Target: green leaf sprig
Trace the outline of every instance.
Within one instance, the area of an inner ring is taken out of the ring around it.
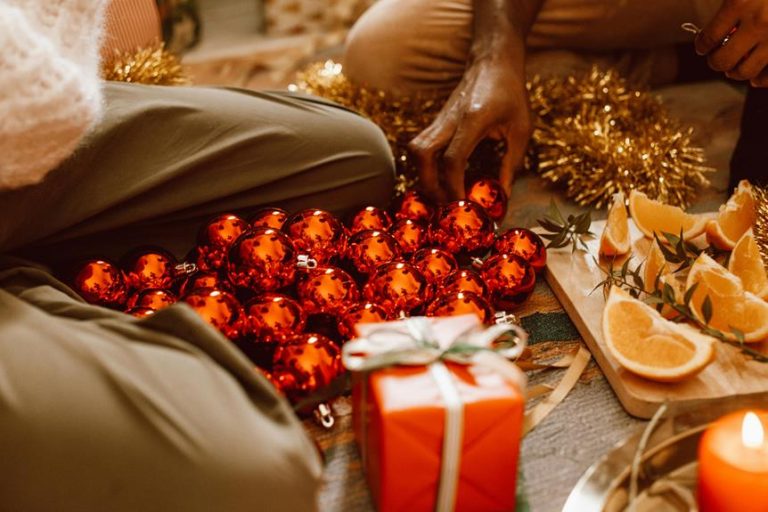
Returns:
[[[546,232],[540,235],[547,240],[547,248],[561,248],[572,244],[572,251],[583,250],[588,252],[588,247],[583,237],[595,235],[590,231],[591,223],[591,212],[587,211],[578,215],[569,215],[566,217],[561,213],[554,200],[551,199],[549,207],[543,219],[537,221]]]

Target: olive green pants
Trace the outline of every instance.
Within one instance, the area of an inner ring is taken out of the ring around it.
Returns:
[[[289,407],[231,344],[184,305],[174,305],[145,320],[86,304],[44,270],[8,257],[0,257],[0,512],[314,511],[321,470],[318,454]],[[367,203],[383,204],[392,189],[393,165],[385,139],[375,127],[352,113],[319,100],[276,94],[240,92],[220,89],[160,88],[112,84],[106,86],[107,108],[105,118],[76,155],[37,186],[0,194],[0,248],[50,262],[89,252],[114,255],[137,243],[158,243],[180,254],[192,246],[196,229],[208,215],[224,211],[246,212],[261,205],[275,204],[290,208],[317,206],[340,211]]]

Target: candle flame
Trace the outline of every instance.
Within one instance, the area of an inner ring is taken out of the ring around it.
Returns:
[[[742,423],[742,440],[744,445],[749,448],[757,448],[761,447],[764,441],[764,429],[760,420],[756,414],[752,412],[747,412]]]

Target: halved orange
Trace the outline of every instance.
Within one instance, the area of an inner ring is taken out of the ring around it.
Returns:
[[[678,236],[682,230],[684,240],[689,240],[695,238],[703,233],[708,219],[687,213],[678,207],[667,205],[649,198],[643,193],[633,189],[629,197],[629,210],[632,217],[639,230],[648,238],[653,238],[655,232],[664,242],[663,231]]]
[[[613,202],[609,209],[606,224],[601,236],[600,245],[600,254],[604,256],[615,256],[629,254],[631,247],[631,242],[629,234],[628,216],[625,204],[625,198],[623,193],[616,193],[613,198]]]
[[[737,336],[733,333],[733,329],[737,329],[743,333],[745,342],[756,342],[768,339],[768,304],[750,292],[745,291],[741,279],[730,272],[705,253],[702,253],[691,267],[686,283],[686,289],[690,289],[694,284],[699,283],[691,298],[691,311],[702,323],[707,320],[704,310],[704,304],[707,296],[711,304],[711,317],[707,325],[722,332],[731,340],[736,340]]]
[[[641,301],[632,297],[618,287],[613,287],[610,292],[602,317],[602,329],[608,351],[622,367],[631,372],[651,380],[663,382],[677,382],[693,376],[698,373],[714,359],[714,344],[716,340],[685,324],[679,324],[665,319],[653,308]]]
[[[768,299],[768,274],[758,246],[751,229],[744,234],[736,244],[731,254],[728,265],[728,270],[741,279],[743,285],[745,290],[763,299]]]
[[[753,225],[756,219],[756,204],[755,191],[748,181],[742,180],[728,201],[720,207],[716,219],[710,220],[706,225],[707,240],[710,244],[722,250],[732,250],[738,241]]]

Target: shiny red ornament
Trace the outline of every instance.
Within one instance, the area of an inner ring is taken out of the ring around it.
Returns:
[[[106,260],[93,259],[85,262],[79,266],[75,273],[72,285],[74,290],[83,297],[86,302],[102,306],[122,309],[126,302],[128,294],[127,287],[122,270],[115,264]]]
[[[451,254],[443,250],[434,248],[425,248],[418,251],[413,255],[412,264],[419,269],[430,284],[437,284],[442,281],[445,277],[458,268],[456,260]]]
[[[161,289],[166,289],[171,287],[177,275],[177,259],[169,252],[160,248],[142,248],[130,252],[124,259],[123,267],[129,287],[135,290],[142,290],[150,288]]]
[[[518,256],[507,254],[493,255],[484,262],[481,268],[481,274],[489,290],[493,306],[498,310],[508,311],[525,301],[533,292],[536,282],[535,272],[528,262]]]
[[[475,314],[483,324],[493,324],[494,314],[492,308],[486,299],[481,296],[471,292],[447,292],[441,294],[430,303],[427,307],[426,316],[437,317],[457,316],[467,314]]]
[[[498,222],[505,218],[508,206],[508,197],[506,192],[497,179],[487,177],[478,179],[467,188],[467,199],[480,205],[486,212],[491,219]]]
[[[244,313],[238,300],[232,295],[226,292],[214,289],[197,289],[186,296],[182,299],[194,310],[199,314],[202,319],[221,332],[229,339],[234,340],[238,338],[243,334],[244,320]]]
[[[486,298],[488,294],[488,290],[486,285],[482,278],[476,271],[467,269],[458,269],[447,276],[442,281],[439,286],[441,293],[454,292],[452,293],[463,292],[470,292]]]
[[[273,357],[272,380],[278,389],[286,395],[288,399],[295,403],[303,398],[328,386],[344,372],[339,348],[329,339],[321,335],[307,333],[293,336],[285,343],[278,346]]]
[[[428,227],[424,222],[407,219],[399,219],[392,227],[390,232],[393,237],[398,243],[403,254],[412,254],[426,245],[428,241]]]
[[[227,272],[229,279],[234,286],[255,292],[274,291],[289,285],[293,283],[296,275],[296,252],[290,239],[282,232],[269,228],[260,228],[239,237],[230,249],[227,264]]]
[[[441,208],[431,231],[431,241],[455,255],[459,253],[476,256],[481,254],[491,247],[494,237],[493,223],[483,209],[474,202],[461,200],[449,203]]]
[[[547,257],[546,247],[542,239],[534,232],[528,229],[522,228],[511,228],[500,235],[494,243],[494,248],[497,253],[502,254],[513,254],[522,258],[528,262],[536,272],[540,272],[545,268]]]
[[[371,230],[388,231],[392,224],[391,218],[387,212],[377,207],[368,206],[356,213],[352,218],[349,224],[349,234],[353,235],[359,232],[367,230]]]
[[[145,307],[138,307],[127,310],[126,313],[137,318],[145,318],[153,315],[157,312],[154,309]]]
[[[211,220],[202,227],[198,235],[198,245],[196,249],[196,262],[199,268],[204,271],[221,269],[224,265],[228,250],[239,236],[246,232],[249,228],[249,224],[239,216],[232,214],[222,214]]]
[[[252,336],[256,342],[277,343],[284,342],[294,335],[303,331],[305,323],[305,315],[298,302],[285,295],[273,293],[265,293],[254,298],[250,301],[244,307],[248,333]]]
[[[222,278],[218,272],[210,271],[199,271],[185,278],[179,288],[179,296],[183,296],[199,288],[214,288],[224,291],[231,292],[231,286],[228,281]]]
[[[338,318],[338,331],[344,340],[348,340],[358,336],[355,325],[363,323],[372,323],[385,322],[391,318],[391,312],[387,311],[384,307],[370,302],[364,302],[351,305],[342,312]]]
[[[396,315],[402,313],[409,314],[422,306],[429,298],[429,286],[427,280],[419,270],[411,264],[402,262],[391,262],[378,267],[363,289],[366,300],[379,304]]]
[[[291,216],[282,228],[294,244],[298,254],[307,255],[322,265],[328,263],[337,256],[344,253],[346,242],[345,228],[335,216],[325,210],[315,209],[305,209]]]
[[[345,258],[349,261],[356,270],[362,274],[370,274],[379,266],[399,258],[400,254],[400,249],[396,240],[390,235],[384,231],[372,230],[366,230],[357,233],[350,238],[347,246]]]
[[[128,309],[139,308],[149,308],[157,311],[175,303],[179,300],[171,291],[163,289],[145,289],[137,292],[130,296],[127,305]]]
[[[346,271],[333,267],[319,267],[311,270],[301,276],[297,285],[297,295],[300,303],[307,314],[325,314],[336,315],[359,299],[359,290],[353,278]]]
[[[287,220],[289,215],[288,212],[282,209],[269,207],[270,208],[262,208],[255,213],[250,222],[251,228],[272,228],[280,231]]]
[[[393,211],[396,219],[407,219],[426,222],[430,222],[434,216],[435,210],[434,204],[418,191],[412,190],[405,193],[397,202]]]

